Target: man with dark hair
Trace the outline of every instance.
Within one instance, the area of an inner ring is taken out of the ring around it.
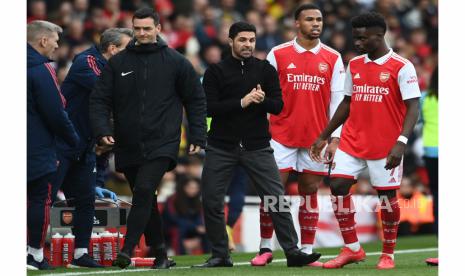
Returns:
[[[116,200],[116,195],[112,192],[96,185],[97,175],[102,169],[97,170],[95,146],[96,142],[92,135],[89,119],[89,97],[96,82],[108,60],[126,47],[132,36],[132,29],[114,28],[102,32],[99,46],[93,46],[79,54],[75,58],[67,76],[62,85],[62,91],[67,103],[66,110],[80,138],[79,147],[72,148],[63,142],[59,141],[57,151],[59,163],[56,176],[52,184],[53,188],[52,201],[54,201],[58,189],[62,189],[69,205],[76,207],[73,219],[73,232],[76,236],[75,243],[74,258],[69,266],[76,267],[102,267],[88,253],[89,242],[92,232],[95,207],[95,196],[102,198],[106,196]],[[98,158],[106,158],[106,155],[102,155]],[[102,152],[101,148],[96,151]]]
[[[280,114],[270,116],[270,130],[272,138],[270,143],[281,175],[282,185],[286,184],[290,171],[297,171],[299,193],[301,197],[298,217],[301,235],[301,246],[306,253],[312,253],[319,215],[317,190],[324,176],[328,174],[328,165],[312,161],[308,153],[308,149],[314,140],[328,123],[342,99],[345,73],[340,53],[320,42],[320,36],[323,26],[323,17],[319,8],[312,4],[305,4],[298,7],[295,13],[295,25],[297,29],[297,37],[293,40],[274,47],[268,55],[267,60],[277,69],[283,94],[284,108]],[[271,244],[273,231],[270,215],[263,211],[263,202],[260,207],[260,228],[261,240],[259,253],[250,261],[253,266],[263,266],[270,262],[272,258]],[[326,150],[326,156],[333,156],[339,142],[340,127],[331,136],[330,146]],[[311,266],[322,266],[322,262],[313,262]],[[298,80],[299,76],[305,76],[305,79]]]
[[[49,214],[52,192],[51,182],[57,169],[56,138],[60,137],[71,147],[75,147],[79,142],[79,138],[64,109],[66,102],[61,94],[57,81],[55,70],[49,62],[53,57],[55,51],[58,47],[59,33],[63,32],[62,28],[50,22],[37,20],[27,24],[27,224],[28,244],[27,269],[36,270],[47,270],[52,268],[44,257],[43,251],[49,220]]]
[[[93,133],[101,145],[107,147],[114,147],[116,170],[124,173],[133,191],[132,205],[127,222],[127,233],[124,246],[113,264],[123,268],[129,266],[133,249],[139,242],[141,235],[145,233],[147,241],[154,249],[155,259],[153,268],[166,269],[175,264],[168,259],[163,235],[161,219],[158,209],[156,191],[164,174],[175,167],[179,148],[184,106],[189,124],[190,143],[189,154],[196,154],[205,146],[206,134],[206,107],[205,96],[198,77],[189,61],[174,50],[167,47],[166,43],[158,36],[161,30],[157,14],[151,8],[143,8],[136,11],[133,17],[133,28],[135,39],[121,52],[110,59],[95,87],[90,99],[90,116]],[[115,122],[111,124],[111,114]]]
[[[327,143],[327,139],[334,130],[344,123],[339,146],[335,153],[330,185],[334,210],[345,244],[338,257],[323,264],[323,268],[340,268],[347,264],[364,260],[366,255],[357,238],[354,217],[356,212],[351,198],[350,189],[362,171],[368,167],[372,185],[377,189],[380,200],[383,235],[383,248],[377,267],[379,269],[391,269],[395,267],[394,256],[400,213],[396,192],[401,182],[404,151],[409,137],[418,118],[420,93],[416,73],[412,63],[396,54],[387,45],[385,40],[386,24],[383,17],[376,13],[364,13],[352,19],[353,36],[354,44],[358,51],[365,54],[353,58],[348,65],[344,90],[345,96],[328,125],[311,146],[311,159],[321,162],[321,152]]]
[[[279,173],[269,144],[270,136],[268,129],[267,113],[279,114],[283,107],[278,77],[276,71],[267,61],[259,60],[253,56],[256,38],[256,31],[254,26],[244,22],[236,22],[229,29],[229,44],[232,50],[232,54],[217,64],[213,64],[206,70],[203,83],[207,98],[207,113],[212,119],[209,133],[202,179],[202,199],[207,235],[212,245],[212,257],[203,264],[196,266],[200,268],[219,267],[232,267],[233,263],[229,255],[227,234],[225,229],[224,210],[224,198],[235,168],[238,164],[243,167],[256,186],[260,198],[271,197],[276,201],[283,200],[284,189],[280,182]],[[288,266],[302,266],[315,261],[320,257],[320,253],[306,254],[297,249],[297,237],[289,210],[278,210],[273,205],[271,215],[278,239],[286,254]]]

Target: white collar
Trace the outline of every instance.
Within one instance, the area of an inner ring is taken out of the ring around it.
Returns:
[[[302,53],[308,51],[312,52],[313,54],[317,54],[321,48],[321,44],[320,40],[318,40],[318,44],[313,48],[309,50],[307,50],[300,45],[299,45],[297,41],[297,36],[295,39],[294,37],[293,44],[295,49],[298,53]]]
[[[372,62],[377,63],[375,64],[381,65],[385,63],[391,56],[393,53],[393,52],[392,48],[390,48],[388,53],[381,57],[375,60],[371,60],[368,56],[368,54],[365,54],[364,62],[365,64],[371,61]]]

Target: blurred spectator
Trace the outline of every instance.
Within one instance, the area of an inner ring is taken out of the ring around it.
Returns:
[[[195,177],[187,177],[177,183],[176,192],[173,196],[169,197],[164,207],[162,215],[165,223],[166,232],[168,239],[167,244],[171,245],[177,255],[191,254],[202,254],[208,252],[208,244],[205,233],[205,227],[202,220],[202,214],[200,196],[200,179]]]
[[[42,0],[31,0],[33,1],[28,1],[29,3],[29,8],[28,12],[27,23],[28,23],[35,20],[47,20],[47,9],[46,2]]]
[[[93,7],[91,11],[89,19],[85,22],[85,35],[88,39],[94,43],[98,43],[99,42],[100,34],[106,29],[110,27],[110,23],[108,19],[102,15],[104,12],[102,8],[97,7]]]
[[[89,6],[89,1],[87,0],[74,0],[73,5],[73,13],[72,17],[76,19],[78,19],[84,22],[87,18],[88,14],[87,14]]]
[[[213,7],[208,6],[204,8],[196,19],[195,28],[195,35],[199,41],[200,45],[203,47],[212,43],[217,39],[218,33],[218,27],[215,22],[216,13]]]
[[[201,178],[203,167],[203,162],[202,158],[198,155],[189,155],[188,157],[188,161],[186,169],[186,174],[188,177]]]
[[[284,42],[281,35],[278,31],[278,25],[276,19],[270,15],[266,15],[263,21],[264,31],[262,35],[257,35],[256,46],[256,51],[263,51],[267,53],[274,47]]]
[[[120,2],[122,1],[118,0],[104,0],[103,9],[103,16],[107,19],[109,20],[109,27],[114,27],[118,26],[119,23],[124,20],[125,14],[125,12],[121,11]]]
[[[436,235],[438,232],[438,159],[439,155],[438,148],[438,70],[437,66],[432,75],[430,83],[430,87],[428,91],[422,95],[421,102],[421,121],[423,122],[422,135],[424,147],[424,156],[423,156],[428,173],[429,187],[433,197],[434,203],[434,215],[435,219],[434,224],[435,228],[434,228]]]
[[[400,188],[398,192],[399,200],[399,208],[401,208],[400,218],[400,222],[398,230],[398,236],[416,234],[433,233],[433,225],[434,221],[432,201],[430,197],[426,196],[413,185],[409,177],[403,177]]]
[[[86,44],[90,41],[84,36],[84,25],[82,21],[78,19],[73,19],[69,24],[69,25],[65,34],[65,39],[71,47],[79,46],[85,44]]]
[[[227,20],[231,21],[232,23],[240,21],[243,21],[243,16],[237,11],[235,9],[236,0],[221,0],[220,3],[220,11],[218,19],[220,22],[226,19]]]

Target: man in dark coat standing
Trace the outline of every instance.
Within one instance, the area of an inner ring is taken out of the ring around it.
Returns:
[[[231,48],[231,54],[219,63],[211,65],[205,73],[203,84],[206,93],[208,114],[212,119],[202,176],[202,201],[207,235],[212,245],[212,257],[202,264],[193,267],[200,268],[223,267],[233,266],[228,249],[228,240],[225,228],[224,215],[224,197],[236,166],[241,165],[254,183],[261,200],[286,203],[284,199],[284,191],[280,181],[279,172],[269,142],[271,138],[266,113],[279,114],[283,107],[282,95],[277,72],[269,63],[253,56],[256,39],[256,27],[245,22],[236,22],[229,28],[229,44]],[[276,236],[285,253],[288,267],[303,266],[316,261],[320,257],[320,253],[307,254],[299,250],[297,246],[298,239],[289,210],[285,208],[276,208],[275,204],[269,204],[273,224],[276,230]]]
[[[45,21],[33,21],[27,25],[27,217],[28,245],[27,268],[33,270],[46,270],[51,268],[43,255],[43,250],[49,219],[52,186],[51,181],[57,169],[56,142],[56,136],[60,138],[72,147],[76,147],[79,142],[79,138],[64,109],[66,102],[60,91],[54,69],[49,62],[58,46],[58,34],[62,32],[62,28],[52,23]]]
[[[156,233],[154,239],[163,239],[160,216],[157,207],[156,191],[165,172],[175,168],[179,148],[183,108],[186,112],[189,126],[190,154],[198,153],[205,145],[206,135],[206,100],[200,81],[189,61],[173,49],[168,48],[166,44],[158,35],[161,30],[158,16],[151,8],[143,8],[136,11],[133,17],[134,40],[130,42],[126,49],[110,59],[95,87],[90,99],[90,119],[94,134],[101,145],[114,148],[116,169],[124,173],[133,191],[132,207],[127,222],[127,233],[125,243],[115,262],[118,267],[125,268],[131,263],[130,256],[144,231]],[[172,264],[167,258],[165,245],[160,242],[155,242],[155,261],[152,268],[169,268]],[[111,122],[111,113],[113,117],[113,128]]]

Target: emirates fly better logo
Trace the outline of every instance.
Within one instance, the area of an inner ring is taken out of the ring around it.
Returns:
[[[320,85],[324,85],[325,83],[325,78],[317,76],[306,74],[296,74],[288,73],[287,76],[287,82],[292,85],[292,86],[295,91],[300,90],[312,91],[316,92],[321,91]]]

